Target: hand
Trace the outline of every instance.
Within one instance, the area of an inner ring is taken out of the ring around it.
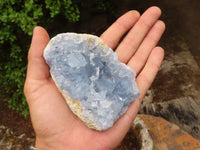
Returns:
[[[101,149],[112,149],[118,145],[126,134],[136,116],[143,98],[154,79],[160,66],[164,56],[164,52],[162,48],[156,46],[160,38],[164,31],[165,27],[164,23],[157,19],[160,17],[161,13],[160,9],[156,7],[150,7],[141,17],[137,11],[130,11],[121,17],[102,34],[101,37],[109,47],[116,50],[120,61],[126,64],[136,71],[137,75],[136,81],[141,94],[139,98],[133,101],[124,115],[115,123],[113,127],[105,131],[97,131],[90,129],[71,112],[63,97],[58,90],[52,79],[49,75],[49,68],[43,57],[43,51],[50,39],[48,33],[41,27],[36,27],[34,30],[32,41],[28,57],[28,67],[26,80],[24,90],[30,110],[32,122],[36,135],[36,147],[42,149],[55,150],[71,149],[75,150],[84,149],[90,150]],[[127,34],[120,44],[116,46],[122,37],[126,32]]]

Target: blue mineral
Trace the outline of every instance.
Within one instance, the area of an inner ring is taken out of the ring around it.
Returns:
[[[113,126],[114,122],[122,115],[125,113],[130,103],[140,95],[135,80],[136,75],[134,71],[124,64],[119,62],[118,59],[117,54],[110,48],[97,36],[86,34],[66,33],[62,33],[51,39],[44,51],[44,57],[50,68],[50,73],[58,88],[66,100],[67,103],[71,109],[82,121],[86,123],[88,127],[99,130],[105,130]]]

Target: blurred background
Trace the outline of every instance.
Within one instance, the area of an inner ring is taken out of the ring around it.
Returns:
[[[20,0],[16,1],[12,0],[1,0],[0,3],[0,92],[0,149],[28,149],[29,146],[34,143],[34,133],[30,121],[28,107],[23,92],[23,88],[27,64],[27,55],[31,40],[33,28],[37,25],[43,26],[52,37],[59,33],[66,32],[88,33],[100,36],[119,16],[130,10],[137,10],[142,14],[145,10],[151,6],[156,6],[160,7],[162,11],[162,15],[160,19],[166,23],[166,30],[161,40],[158,45],[165,49],[165,58],[158,74],[152,86],[145,97],[142,105],[139,114],[151,115],[163,118],[171,123],[175,124],[192,137],[198,141],[200,140],[200,51],[200,0],[184,0],[180,1],[176,0],[171,1],[165,0],[160,1],[156,0],[98,0],[59,0],[55,1],[51,0],[45,0],[42,2],[38,0]]]

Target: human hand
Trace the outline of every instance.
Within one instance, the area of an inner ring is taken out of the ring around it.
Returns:
[[[92,150],[99,149],[111,149],[115,147],[120,143],[127,132],[136,116],[143,98],[154,79],[160,66],[164,56],[164,52],[162,48],[156,46],[160,38],[164,31],[165,27],[164,23],[158,20],[162,11],[156,7],[151,7],[140,17],[139,13],[135,11],[130,11],[121,17],[102,34],[101,37],[107,45],[113,49],[115,49],[120,61],[126,64],[136,71],[137,76],[136,81],[141,94],[140,97],[133,101],[130,105],[126,113],[109,129],[105,131],[97,131],[89,128],[76,116],[71,111],[49,74],[49,68],[43,57],[43,51],[50,39],[48,33],[41,27],[36,27],[34,30],[31,46],[29,51],[27,75],[24,90],[27,101],[29,106],[32,123],[36,134],[36,147],[44,150],[46,149],[50,150],[69,149],[77,150],[82,149]],[[119,45],[117,45],[123,35],[128,33]]]

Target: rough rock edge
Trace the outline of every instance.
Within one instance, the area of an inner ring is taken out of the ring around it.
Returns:
[[[59,89],[59,90],[63,96],[66,102],[70,108],[72,112],[78,116],[89,128],[94,129],[101,131],[102,129],[100,127],[99,128],[95,122],[92,122],[83,116],[82,113],[81,108],[82,110],[82,105],[80,104],[78,100],[72,99],[68,96],[66,92],[60,88]],[[53,75],[52,78],[54,81],[56,85],[57,83],[55,81]]]
[[[147,126],[143,120],[139,117],[137,116],[134,121],[132,125],[133,128],[138,128],[139,130],[139,134],[141,137],[140,136],[141,142],[141,150],[153,150],[153,141],[149,133],[149,130]]]

